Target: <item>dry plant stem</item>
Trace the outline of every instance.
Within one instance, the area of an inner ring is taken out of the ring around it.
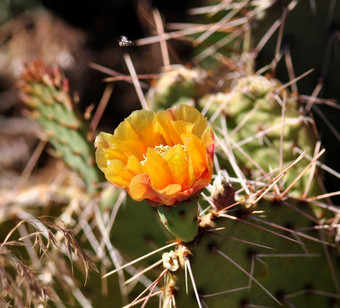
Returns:
[[[287,70],[289,77],[290,80],[294,80],[295,79],[295,75],[294,71],[293,64],[291,56],[290,49],[291,48],[287,47],[285,49],[284,56],[285,62],[287,69]],[[298,93],[298,89],[297,84],[296,82],[292,84],[291,89],[293,93]]]
[[[199,308],[202,308],[202,306],[199,295],[197,289],[197,288],[193,274],[191,267],[190,262],[189,260],[185,260],[185,265],[189,273],[190,278],[191,280],[195,295],[197,303]]]
[[[324,85],[323,83],[319,81],[313,91],[313,92],[310,97],[304,110],[304,111],[307,115],[311,110],[312,109],[315,102],[317,98],[317,97],[322,89]]]
[[[131,76],[127,76],[116,71],[103,66],[92,62],[89,65],[89,67],[96,70],[111,76],[115,76],[112,78],[121,78],[132,84],[133,84],[132,79],[131,81]],[[140,81],[140,83],[141,87],[145,89],[149,89],[149,85],[146,83],[142,81]],[[106,80],[105,78],[104,80]]]
[[[326,165],[320,162],[321,161],[316,161],[315,164],[322,169],[332,175],[338,178],[340,178],[340,173],[337,172],[333,169],[332,169]],[[297,152],[296,153],[300,154],[304,152],[299,148],[295,146],[293,150]],[[306,153],[305,158],[312,162],[313,158],[313,157],[307,154]]]
[[[310,189],[315,175],[316,167],[317,166],[315,162],[311,167],[310,169],[309,176],[304,193],[303,192],[302,198],[307,198],[308,194]],[[314,150],[314,157],[320,152],[321,144],[321,142],[319,141],[317,141]]]
[[[276,49],[274,55],[274,60],[273,58],[272,66],[271,70],[272,70],[271,76],[275,78],[277,65],[279,61],[279,57],[282,40],[283,32],[285,21],[287,14],[287,10],[285,9],[282,14],[278,38],[277,40]]]
[[[196,39],[194,40],[193,45],[196,46],[201,43],[214,33],[214,32],[218,30],[234,17],[247,3],[249,1],[244,1],[236,5],[238,6],[229,12],[231,13],[228,14],[216,23],[211,26],[207,31],[202,34]]]
[[[134,260],[110,272],[103,276],[103,278],[107,277],[115,273],[120,270],[121,270],[142,260],[149,257],[150,256],[159,252],[166,249],[171,247],[177,245],[177,242],[175,242],[162,247],[149,253]]]
[[[126,53],[125,55],[124,53],[124,59],[128,68],[129,72],[131,76],[132,80],[134,86],[138,97],[140,101],[141,105],[145,110],[149,110],[149,106],[148,106],[142,90],[141,87],[140,82],[138,78],[134,67],[130,56]]]
[[[47,143],[46,141],[40,140],[38,144],[30,158],[25,167],[21,175],[19,182],[18,182],[13,190],[13,194],[19,191],[24,185],[27,181],[31,174],[33,170]]]
[[[276,90],[277,94],[278,93],[289,86],[290,86],[306,76],[314,71],[314,69],[311,69],[309,70],[295,78],[284,84],[278,88]]]
[[[307,166],[296,178],[285,190],[285,191],[280,194],[279,199],[282,199],[288,192],[299,180],[308,170],[312,166],[315,164],[315,160],[316,161],[324,154],[325,150],[326,149],[324,149],[320,151]]]
[[[104,82],[108,82],[123,81],[129,81],[129,83],[132,79],[132,77],[130,76],[121,75],[123,76],[112,77],[108,77],[103,79]],[[144,79],[157,79],[159,76],[159,74],[138,74],[137,76],[139,80]],[[144,87],[142,86],[142,82],[141,85],[143,89]]]
[[[112,93],[113,89],[113,85],[112,84],[108,84],[105,89],[101,99],[99,103],[98,107],[91,121],[90,126],[92,131],[95,132],[97,128],[99,122],[105,110]]]
[[[166,40],[161,40],[160,43],[161,52],[162,56],[163,64],[165,71],[170,65],[170,61],[168,49]],[[154,10],[153,11],[153,15],[155,22],[157,33],[158,35],[162,36],[164,33],[164,29],[162,19],[160,14],[158,10],[156,9]]]
[[[135,302],[145,293],[150,289],[151,289],[158,284],[161,279],[167,274],[169,270],[168,269],[164,269],[155,281],[149,285],[146,289],[137,296],[127,307],[131,307],[134,306]]]
[[[24,224],[21,224],[18,228],[21,238],[18,240],[22,240],[25,244],[25,247],[32,263],[34,269],[38,271],[42,269],[42,265],[31,241],[28,236],[29,236],[27,229]]]
[[[163,260],[161,258],[160,260],[156,262],[148,267],[139,272],[135,275],[129,279],[125,281],[125,284],[128,284],[134,280],[138,278],[145,273],[161,264],[162,264]]]

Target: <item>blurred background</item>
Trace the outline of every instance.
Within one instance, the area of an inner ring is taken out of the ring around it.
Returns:
[[[151,11],[154,7],[158,7],[161,13],[170,22],[186,21],[190,1],[130,1],[108,0],[93,1],[15,0],[0,0],[0,172],[7,170],[6,175],[15,171],[20,172],[27,162],[33,149],[37,143],[36,133],[39,128],[35,122],[22,115],[23,107],[18,97],[15,84],[23,70],[24,64],[28,64],[37,59],[42,59],[46,65],[58,65],[70,81],[70,88],[79,94],[81,111],[85,111],[90,104],[98,105],[106,85],[102,80],[108,74],[105,70],[129,74],[122,54],[128,50],[132,58],[137,72],[141,74],[157,73],[162,63],[158,46],[120,48],[118,38],[123,35],[133,40],[151,35],[154,31]],[[140,105],[131,84],[124,82],[116,82],[105,113],[100,123],[110,131],[134,109],[139,109]],[[190,58],[189,44],[173,42],[178,56],[184,62]],[[90,68],[90,63],[98,63],[104,72],[99,68]]]

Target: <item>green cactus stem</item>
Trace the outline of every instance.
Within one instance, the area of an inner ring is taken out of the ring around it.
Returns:
[[[179,240],[183,242],[190,242],[194,240],[198,233],[198,223],[197,219],[198,213],[198,206],[197,199],[195,198],[185,203],[181,203],[175,206],[167,206],[163,205],[157,207],[158,213],[161,220],[166,229]]]

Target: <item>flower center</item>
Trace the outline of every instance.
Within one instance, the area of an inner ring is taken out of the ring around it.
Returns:
[[[159,156],[164,157],[165,154],[168,150],[172,148],[171,146],[167,145],[161,145],[163,144],[156,146],[155,145],[154,150]],[[144,161],[141,161],[141,165],[143,165],[144,166],[147,160],[147,154],[143,154]],[[181,145],[184,150],[186,148],[182,145]]]

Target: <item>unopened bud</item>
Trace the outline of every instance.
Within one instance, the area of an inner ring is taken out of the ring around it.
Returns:
[[[234,203],[235,203],[235,190],[233,187],[225,170],[220,170],[213,184],[213,186],[211,194],[212,200],[215,205],[217,210],[220,210],[225,208]]]

